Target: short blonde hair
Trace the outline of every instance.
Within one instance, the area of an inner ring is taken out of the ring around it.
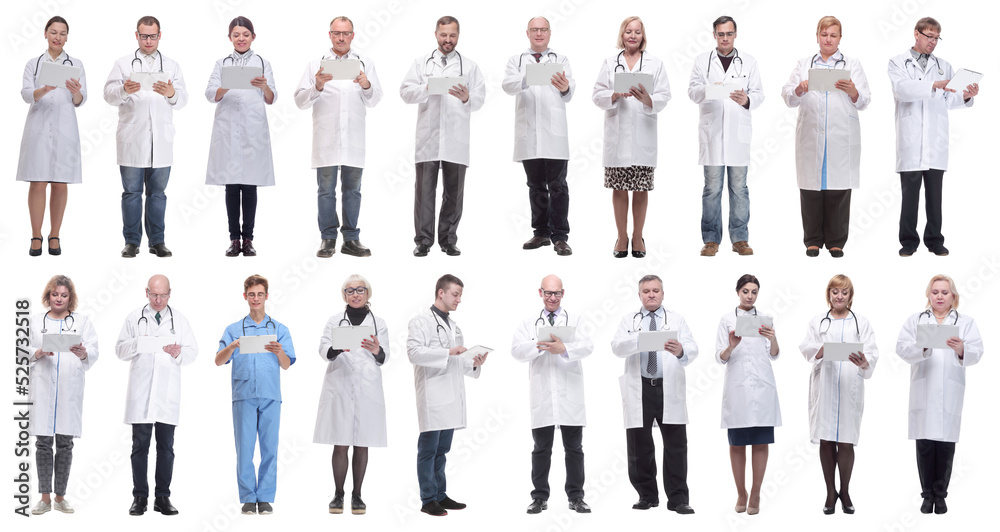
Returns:
[[[949,284],[949,288],[954,297],[952,305],[952,309],[957,310],[960,298],[954,280],[948,276],[941,274],[933,276],[928,284],[925,293],[927,300],[927,307],[930,308],[931,304],[930,297],[933,284],[939,281],[947,281]]]
[[[366,289],[368,302],[366,302],[366,306],[370,305],[370,301],[372,296],[372,289],[370,284],[366,278],[358,274],[352,274],[342,284],[341,294],[344,301],[347,302],[347,296],[345,291],[348,285],[355,282],[359,282],[363,283]]]
[[[78,299],[74,284],[71,279],[63,275],[54,275],[48,282],[45,287],[42,297],[42,303],[45,308],[50,308],[50,294],[58,286],[63,286],[67,288],[69,295],[68,309],[71,313],[77,309]]]
[[[849,290],[850,295],[847,302],[847,308],[851,310],[853,303],[854,292],[855,293],[852,281],[846,275],[838,274],[833,277],[829,280],[826,290],[826,300],[830,308],[832,308],[832,301],[830,295],[830,290],[834,288]]]
[[[617,49],[625,49],[625,46],[623,36],[627,26],[634,21],[638,21],[641,27],[642,39],[639,46],[639,50],[642,51],[646,50],[647,40],[644,24],[639,16],[629,16],[621,24],[617,41]]]
[[[818,21],[817,30],[817,35],[825,29],[836,25],[839,29],[841,34],[843,33],[841,22],[836,17],[832,16],[825,16]]]

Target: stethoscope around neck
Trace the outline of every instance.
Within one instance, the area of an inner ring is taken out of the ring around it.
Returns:
[[[622,64],[621,60],[625,51],[626,50],[622,50],[618,55],[616,61],[616,65],[613,72],[617,74],[619,67],[623,73],[628,72],[626,66]],[[645,50],[640,52],[639,67],[635,72],[641,72],[642,70]]]
[[[37,77],[40,65],[40,63],[45,56],[49,53],[46,52],[40,55],[36,61],[36,64],[34,68],[34,72],[33,77]],[[62,65],[68,64],[71,66],[75,66],[75,65],[67,53],[66,58],[62,61]]]
[[[442,324],[436,312],[432,309],[430,312],[436,323],[435,333],[442,346],[446,345],[446,342],[441,337],[441,333],[445,332],[445,340],[449,337],[454,341],[456,335],[454,330],[446,327]],[[447,343],[450,348],[454,342]]]
[[[137,320],[136,325],[137,332],[141,329],[140,325],[145,322],[146,326],[147,334],[149,330],[149,320],[144,314],[146,308],[149,308],[149,304],[146,304],[140,312],[140,316]],[[171,307],[167,304],[166,309],[170,315],[170,332],[172,335],[175,334],[174,319],[174,314]],[[140,336],[144,336],[141,333]]]
[[[829,331],[832,325],[833,318],[831,316],[832,309],[827,312],[825,316],[821,321],[819,325],[819,334],[823,334]],[[858,321],[856,316],[852,310],[848,307],[848,311],[853,319],[858,337],[860,338],[860,331]],[[823,329],[824,321],[826,324],[826,330]]]
[[[918,74],[917,80],[923,80],[919,75],[922,69],[918,68],[918,63],[912,58],[907,58],[903,65],[904,69],[908,71],[908,65],[912,65],[914,68],[914,73]],[[937,67],[937,71],[938,75],[944,75],[944,70],[941,68],[939,60],[937,57],[933,57]],[[922,54],[920,55],[926,55],[929,60],[932,56],[929,54]]]
[[[518,65],[518,69],[520,70],[524,56],[528,55],[534,58],[534,53],[538,52],[524,52],[519,56]],[[558,62],[558,55],[554,52],[550,51],[545,54],[546,58],[551,58],[551,62]],[[539,62],[536,58],[536,62]]]
[[[925,315],[927,315],[928,319],[932,319],[936,322],[937,321],[936,317],[929,308],[924,311],[918,316],[918,322]],[[951,309],[948,314],[954,313],[953,325],[957,325],[957,322],[959,318],[959,314],[956,309]]]
[[[738,49],[732,49],[735,53],[730,66],[734,67],[735,70],[737,60],[739,63],[739,69],[734,78],[738,78],[742,77],[743,63],[742,59],[739,54]],[[719,53],[715,52],[715,53],[710,54],[708,61],[708,67],[706,73],[706,80],[711,70],[712,63],[714,58]],[[721,62],[721,56],[719,56],[720,60]]]
[[[56,320],[55,318],[52,318],[53,321],[61,321],[67,326],[64,328],[60,327],[60,332],[64,331],[69,332],[74,332],[75,326],[75,319],[71,311],[67,316],[60,320]],[[48,332],[46,322],[51,311],[48,311],[44,314],[43,319],[42,328],[40,332],[43,334],[47,334]]]
[[[338,327],[345,327],[343,326],[351,327],[355,325],[348,319],[347,310],[345,307],[342,319],[338,322]],[[374,314],[366,304],[365,308],[372,319],[373,325],[376,324],[376,318]],[[375,327],[375,335],[378,339],[378,330],[376,325]]]
[[[633,330],[628,332],[641,332],[641,320],[647,315],[656,315],[656,311],[648,312],[650,311],[639,311],[634,314],[632,320]],[[665,309],[664,308],[663,317],[663,322],[657,326],[656,330],[669,330],[668,321],[668,317]],[[662,309],[662,306],[656,310]]]
[[[366,67],[364,62],[358,54],[352,51],[347,52],[343,57],[349,59],[352,54],[357,58],[360,63],[362,71],[366,71]],[[341,57],[335,53],[333,58],[328,58],[325,54],[320,60],[340,60],[337,58]]]
[[[758,316],[757,311],[755,306],[754,306],[749,310],[744,311],[749,315],[752,310],[752,316]],[[739,316],[738,311],[741,310],[739,306],[734,309],[734,315],[738,318]]]
[[[457,54],[459,60],[460,70],[460,76],[464,76],[464,61],[460,53],[457,49],[453,51]],[[431,64],[434,58],[434,54],[440,50],[434,49],[426,61],[424,69],[426,74],[427,65]],[[444,53],[442,57],[446,57]]]
[[[838,65],[843,64],[845,70],[847,68],[846,61],[843,57],[845,57],[841,53],[841,58],[835,60],[833,67],[826,67],[824,64],[823,66],[827,68],[836,69],[838,68]],[[817,58],[821,58],[820,54],[816,53],[812,58],[811,63],[810,62],[811,67],[815,67]]]
[[[232,64],[232,66],[237,66],[235,63],[235,59],[232,54],[222,59],[222,66],[226,66],[226,60],[228,59]],[[255,55],[260,60],[262,72],[262,76],[264,75],[264,71],[265,65],[263,58],[258,54],[254,53],[254,57]],[[241,56],[241,57],[247,53],[251,53],[250,52],[249,48],[248,51],[242,54],[235,50],[235,53]]]
[[[267,320],[264,324],[265,329],[265,333],[269,333],[269,327],[273,327],[275,331],[275,335],[277,333],[276,326],[269,316],[265,315],[266,318],[267,316]],[[249,318],[253,321],[249,315],[245,317],[241,323],[242,327],[243,336],[246,336],[246,319]]]
[[[138,61],[140,65],[140,71],[142,71],[143,65],[143,61],[138,55],[140,51],[138,47],[134,53],[134,58],[131,62],[131,68],[134,73],[135,71],[135,63]],[[156,52],[155,52],[160,66],[158,72],[163,74],[163,61],[161,52],[157,48]],[[154,59],[154,67],[157,61]]]
[[[537,329],[539,326],[543,327],[547,325],[549,321],[544,317],[547,311],[543,308],[544,309],[540,311],[539,316],[536,320],[533,326]],[[568,311],[563,309],[562,314],[565,321],[566,326],[570,325],[569,324]],[[557,322],[557,318],[553,318],[553,322]],[[552,314],[556,314],[553,311]]]

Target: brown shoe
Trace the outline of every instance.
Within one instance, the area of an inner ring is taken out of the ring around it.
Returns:
[[[747,241],[739,241],[732,244],[732,251],[736,252],[740,255],[753,255],[753,249],[748,245]]]
[[[718,250],[718,244],[714,242],[705,243],[700,253],[701,256],[715,256]]]

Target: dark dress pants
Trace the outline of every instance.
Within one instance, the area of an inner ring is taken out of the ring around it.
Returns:
[[[174,457],[173,449],[175,425],[157,422],[153,424],[132,424],[132,445],[131,460],[133,479],[133,497],[149,497],[147,474],[148,454],[151,438],[155,430],[156,446],[155,485],[154,497],[169,497]]]
[[[442,174],[443,189],[441,208],[438,223],[438,244],[443,245],[457,243],[457,229],[463,213],[464,187],[467,166],[460,164],[443,161],[416,162],[416,176],[414,209],[415,243],[430,246],[434,244],[434,226],[438,173],[439,167]]]
[[[951,475],[956,444],[952,442],[945,442],[923,439],[916,439],[916,450],[918,473],[921,485],[921,498],[946,498]]]
[[[944,238],[941,232],[942,226],[942,208],[943,170],[930,169],[925,171],[901,172],[900,176],[902,196],[902,203],[899,224],[899,240],[902,247],[909,250],[915,250],[919,247],[920,239],[917,229],[920,195],[921,181],[924,185],[926,222],[923,234],[923,242],[929,249],[934,250],[943,246]]]
[[[820,248],[843,248],[848,238],[850,218],[851,189],[817,191],[800,189],[800,201],[805,247],[816,246]]]
[[[654,419],[659,426],[663,443],[663,479],[665,493],[668,499],[668,508],[673,508],[682,503],[689,503],[688,487],[686,483],[687,469],[687,448],[686,425],[662,424],[663,406],[663,389],[659,386],[652,386],[649,379],[643,378],[642,393],[643,424],[641,428],[626,429],[629,480],[641,499],[654,503],[659,502],[656,474],[655,448],[652,432]]]
[[[568,217],[569,201],[569,192],[566,180],[568,161],[555,159],[531,159],[522,161],[527,178],[531,211],[531,222],[534,236],[548,238],[557,241],[567,241],[569,229]]]
[[[568,500],[583,498],[584,494],[583,486],[585,481],[584,456],[582,445],[582,426],[560,426],[561,436],[565,454],[566,479],[565,488]],[[532,429],[532,434],[534,446],[531,456],[532,469],[531,473],[533,488],[530,498],[548,500],[550,494],[548,478],[550,469],[555,427],[550,426]]]

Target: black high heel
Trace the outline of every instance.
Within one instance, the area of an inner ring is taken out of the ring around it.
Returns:
[[[614,258],[623,258],[627,257],[628,253],[628,239],[626,239],[626,250],[622,251],[617,250],[613,250],[613,254]],[[616,246],[617,244],[620,239],[616,241]]]
[[[831,515],[835,513],[836,502],[839,498],[839,493],[835,491],[835,497],[834,502],[832,506],[823,506],[823,513],[826,515]],[[852,511],[853,513],[853,506]],[[846,514],[846,509],[845,512]]]
[[[61,246],[59,237],[49,237],[48,240],[50,244],[48,248],[48,253],[51,255],[61,255]],[[56,239],[57,245],[55,248],[51,247],[51,241]]]
[[[646,256],[646,252],[645,250],[639,251],[634,249],[634,240],[633,242],[633,249],[631,253],[633,257],[638,258],[642,258]],[[644,248],[645,246],[644,238],[641,238]]]
[[[40,256],[42,252],[42,251],[41,247],[37,249],[32,249],[29,244],[29,256]],[[38,242],[43,242],[43,239],[38,237],[32,237],[31,240],[32,242],[36,240],[40,241]]]

